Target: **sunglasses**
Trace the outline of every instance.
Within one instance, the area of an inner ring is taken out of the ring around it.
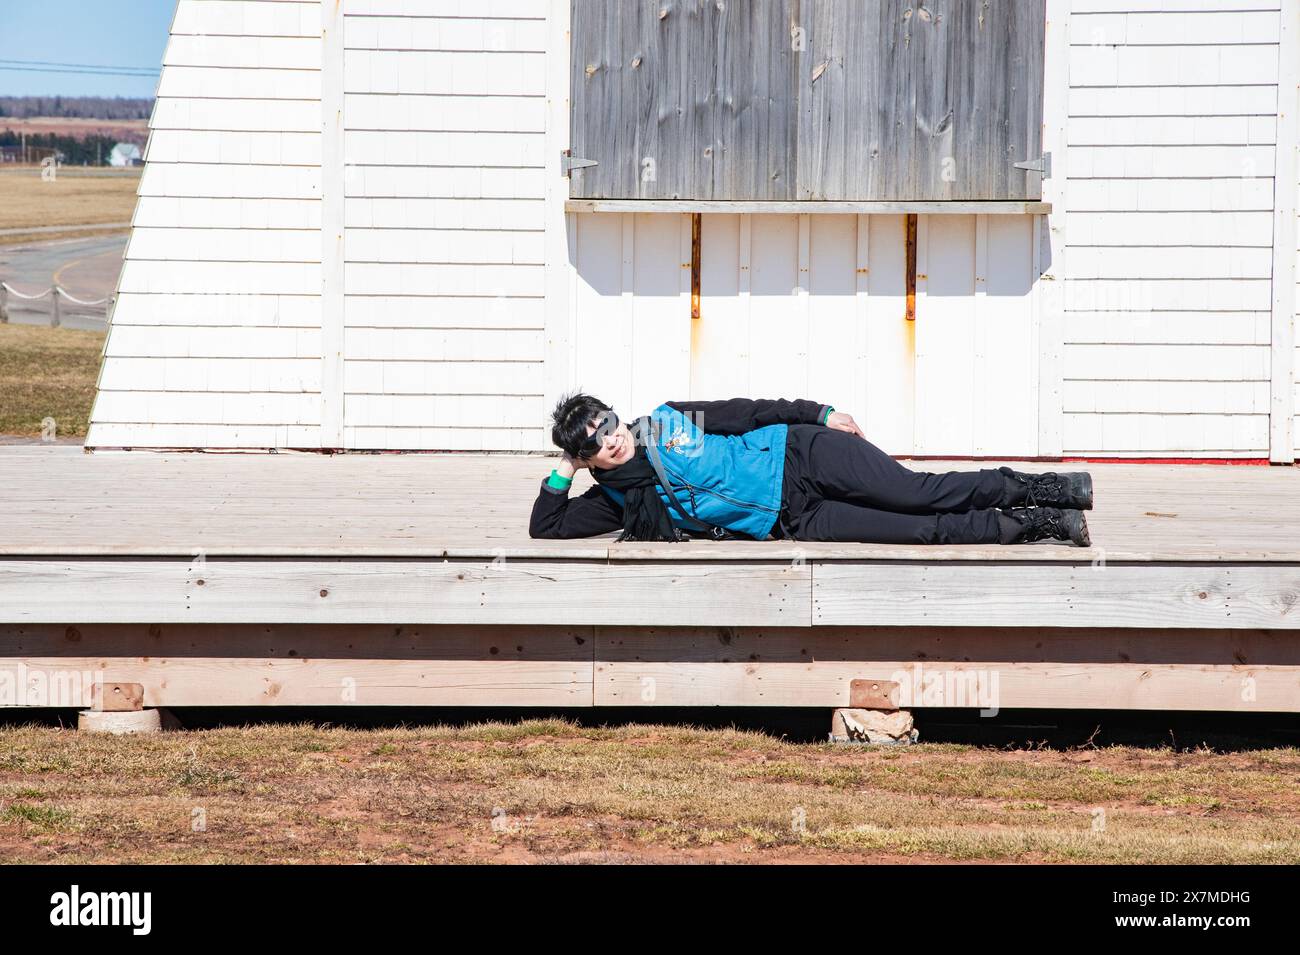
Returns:
[[[587,437],[578,447],[578,457],[587,458],[599,453],[605,438],[613,434],[619,427],[619,418],[613,410],[608,410],[598,423],[595,432]]]

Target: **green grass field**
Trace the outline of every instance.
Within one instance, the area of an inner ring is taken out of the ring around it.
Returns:
[[[1057,863],[1295,863],[1300,861],[1300,752],[1292,747],[1224,753],[1122,747],[1013,750],[933,743],[895,749],[796,744],[751,732],[637,725],[595,730],[555,719],[516,724],[369,730],[270,725],[118,738],[33,726],[0,728],[0,862],[483,862],[591,861],[814,862],[987,861]]]

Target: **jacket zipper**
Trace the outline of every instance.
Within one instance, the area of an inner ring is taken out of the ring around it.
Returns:
[[[695,491],[710,495],[733,505],[744,508],[748,508],[772,514],[778,514],[777,509],[754,503],[737,500],[719,492],[703,487],[695,486],[665,466],[666,473],[680,482],[688,491],[690,498],[693,512],[698,512],[695,499]]]

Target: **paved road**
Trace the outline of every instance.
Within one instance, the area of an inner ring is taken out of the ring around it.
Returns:
[[[115,288],[128,235],[117,235],[0,247],[0,279],[24,294],[36,294],[57,283],[74,297],[84,300],[94,300],[111,296]],[[28,303],[11,294],[8,298],[8,309],[11,323],[49,324],[51,312],[49,297]],[[106,307],[93,308],[76,306],[64,300],[62,320],[65,327],[103,331],[106,326]]]

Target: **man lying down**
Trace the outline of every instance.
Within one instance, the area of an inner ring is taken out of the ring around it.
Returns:
[[[530,535],[535,538],[580,538],[621,530],[619,541],[682,541],[693,537],[916,544],[1016,544],[1055,540],[1090,546],[1084,511],[1093,507],[1092,477],[1086,472],[1025,474],[1008,468],[932,473],[909,470],[870,442],[850,415],[810,400],[771,400],[669,401],[633,422],[622,421],[612,408],[589,394],[572,394],[561,399],[553,413],[552,441],[563,453],[559,464],[543,482],[531,514]],[[596,484],[575,499],[568,496],[572,478],[581,468],[589,468]]]

